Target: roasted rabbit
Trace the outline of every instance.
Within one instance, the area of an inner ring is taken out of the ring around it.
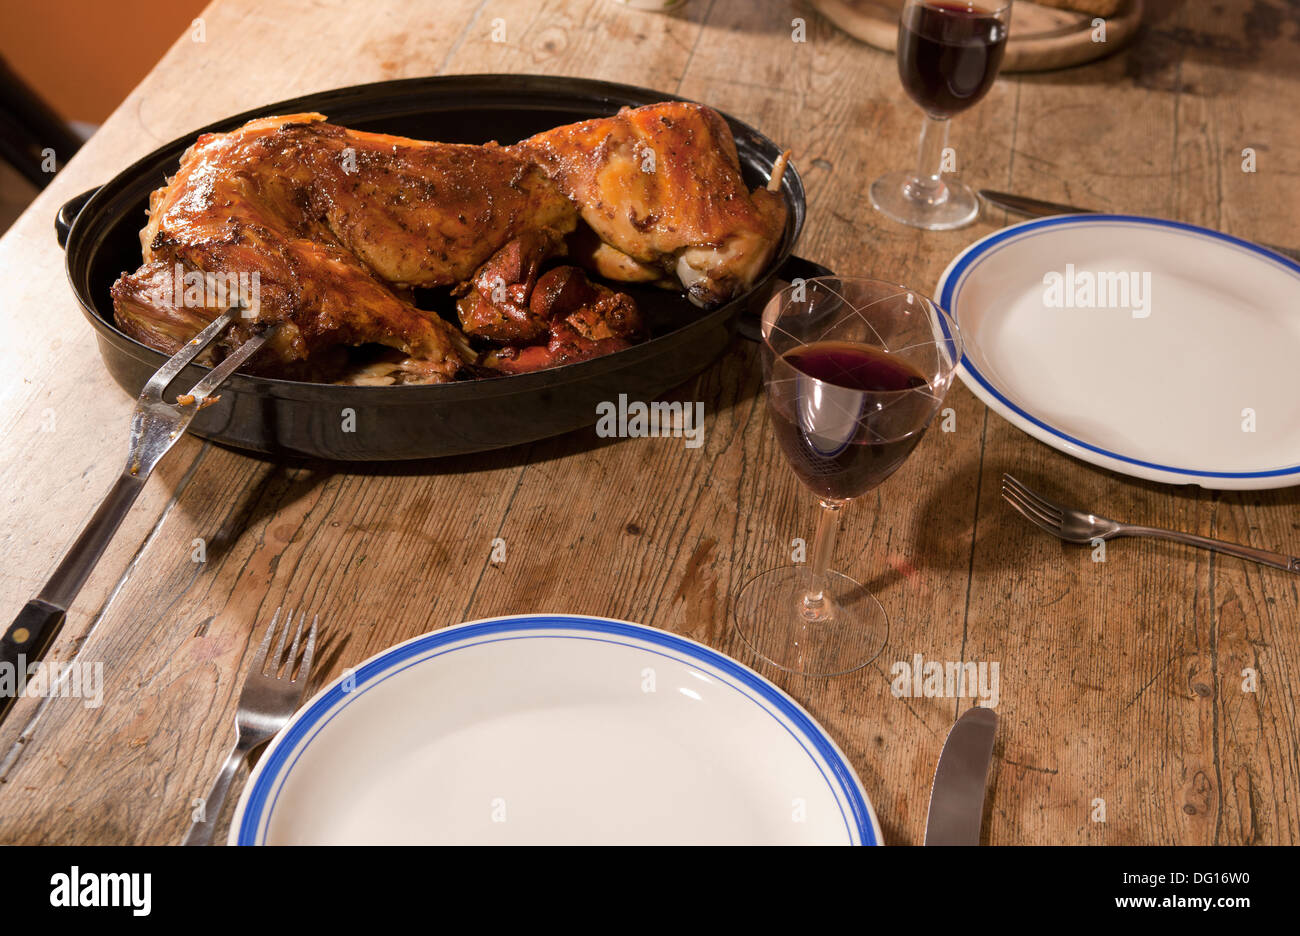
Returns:
[[[725,121],[712,109],[691,103],[665,103],[634,109],[624,108],[615,116],[558,127],[525,140],[512,149],[531,155],[581,211],[582,218],[598,238],[589,255],[594,268],[608,279],[680,282],[697,305],[709,307],[731,298],[752,284],[773,256],[786,224],[786,206],[781,194],[760,188],[750,193],[743,180],[734,139]]]
[[[112,286],[117,323],[125,332],[162,351],[173,352],[237,298],[245,315],[223,340],[227,352],[256,331],[277,330],[250,370],[293,379],[375,383],[443,382],[496,370],[512,372],[550,366],[617,350],[645,334],[633,299],[591,281],[571,264],[547,270],[552,261],[581,264],[608,280],[683,286],[702,307],[724,301],[747,288],[768,263],[785,227],[785,204],[776,193],[746,190],[727,123],[706,107],[677,103],[655,105],[550,131],[512,146],[447,144],[348,130],[311,113],[259,119],[229,133],[204,135],[182,156],[177,174],[151,196],[148,222],[141,235],[144,265]],[[448,288],[456,297],[460,328],[416,303],[415,289]],[[235,297],[211,287],[215,281],[253,285]]]

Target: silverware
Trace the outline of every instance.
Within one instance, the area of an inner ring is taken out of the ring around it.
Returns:
[[[301,704],[310,676],[319,618],[313,617],[300,663],[298,653],[306,612],[300,613],[292,644],[286,657],[283,652],[288,632],[293,626],[293,610],[286,615],[283,628],[278,628],[281,609],[277,609],[249,669],[238,703],[236,715],[236,741],[200,808],[201,818],[194,820],[183,841],[184,845],[210,845],[232,780],[251,752],[271,738],[284,727]],[[268,657],[268,649],[277,630],[279,635],[274,652]]]
[[[132,417],[126,467],[39,594],[25,605],[0,640],[0,667],[7,663],[16,672],[41,659],[63,624],[67,610],[108,545],[157,463],[176,442],[214,391],[268,340],[270,330],[253,336],[222,361],[175,403],[166,403],[162,395],[179,373],[232,323],[242,310],[235,306],[216,319],[156,371],[142,390]],[[5,718],[15,699],[15,693],[0,697],[0,722]]]
[[[1003,474],[1002,495],[1012,508],[1040,528],[1068,542],[1084,545],[1125,536],[1145,536],[1173,541],[1247,559],[1286,571],[1300,573],[1300,558],[1284,554],[1175,531],[1120,522],[1063,506],[1032,490],[1009,474]]]
[[[988,189],[980,189],[979,193],[980,197],[991,204],[1013,213],[1028,217],[1044,217],[1058,215],[1099,213],[1095,210],[1076,207]],[[1300,250],[1261,242],[1260,246],[1288,257],[1294,260],[1300,261]]]
[[[930,801],[924,845],[978,845],[985,798],[988,768],[991,760],[997,716],[991,708],[976,706],[964,713],[950,731],[936,768]]]

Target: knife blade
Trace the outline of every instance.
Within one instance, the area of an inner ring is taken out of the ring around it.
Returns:
[[[1029,217],[1042,217],[1066,214],[1083,214],[1098,213],[1093,210],[1081,208],[989,189],[980,189],[979,194],[981,198],[993,205],[1013,213]]]
[[[1067,205],[988,189],[980,189],[979,196],[990,204],[1015,214],[1033,218],[1072,214],[1085,214],[1100,213],[1095,210]],[[1260,246],[1300,262],[1300,249],[1264,243],[1260,243]]]
[[[936,768],[931,795],[924,844],[928,845],[978,845],[985,797],[987,774],[991,758],[997,721],[996,713],[990,708],[976,706],[964,713],[949,732]]]

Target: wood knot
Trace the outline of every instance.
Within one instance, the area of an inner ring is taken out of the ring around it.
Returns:
[[[564,30],[557,27],[550,27],[541,33],[534,45],[536,51],[549,56],[554,56],[564,51],[568,44],[567,35]]]

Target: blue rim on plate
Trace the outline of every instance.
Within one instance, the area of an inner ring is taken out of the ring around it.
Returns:
[[[1005,247],[1059,226],[1122,223],[1169,229],[1222,242],[1258,255],[1300,276],[1300,264],[1264,247],[1227,234],[1191,224],[1135,215],[1091,213],[1057,216],[1023,222],[990,234],[966,248],[941,275],[937,290],[939,304],[960,324],[956,309],[961,290],[971,273],[983,262]],[[1004,408],[1068,446],[1128,465],[1166,473],[1187,483],[1195,483],[1197,479],[1241,480],[1292,477],[1300,478],[1300,464],[1265,471],[1237,472],[1210,471],[1159,464],[1128,456],[1093,444],[1073,436],[1031,414],[1010,400],[963,354],[958,373],[977,382],[970,387],[978,393],[980,389]]]
[[[330,720],[369,689],[406,668],[441,654],[500,640],[558,638],[597,640],[659,653],[678,662],[711,667],[723,683],[747,697],[781,724],[811,759],[840,806],[848,839],[856,845],[880,845],[879,826],[855,771],[830,737],[790,696],[750,668],[698,642],[646,626],[610,619],[560,614],[531,614],[489,619],[445,628],[399,644],[364,662],[350,677],[349,689],[344,689],[345,677],[340,677],[324,689],[298,714],[259,763],[236,818],[237,845],[264,844],[278,797],[300,756]],[[660,647],[660,651],[619,640],[634,640]]]

